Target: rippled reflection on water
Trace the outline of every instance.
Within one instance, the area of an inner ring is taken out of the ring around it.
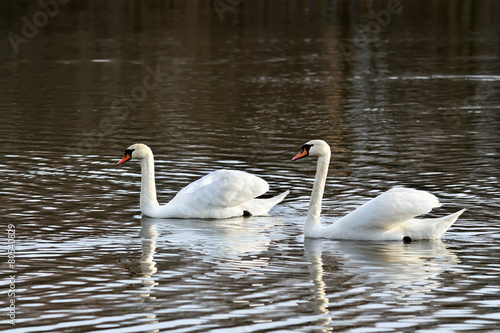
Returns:
[[[339,42],[354,42],[353,31],[370,18],[370,11],[386,8],[383,2],[318,1],[304,7],[293,1],[282,4],[263,2],[263,8],[243,4],[220,20],[213,8],[180,1],[135,6],[92,2],[88,6],[71,2],[14,56],[7,48],[0,52],[0,94],[2,157],[0,161],[0,193],[4,222],[16,224],[16,326],[9,326],[4,316],[0,323],[3,332],[238,332],[300,331],[404,332],[495,331],[500,325],[499,299],[500,241],[498,222],[499,117],[498,6],[493,2],[477,2],[475,10],[462,13],[471,3],[465,0],[452,9],[441,0],[423,10],[420,4],[408,3],[390,26],[347,61],[340,51]],[[442,215],[465,207],[470,208],[440,240],[413,242],[365,242],[303,239],[302,228],[314,175],[314,161],[290,162],[304,141],[321,137],[331,143],[333,155],[324,201],[323,223],[328,223],[395,184],[433,191],[445,205],[431,214]],[[125,148],[136,141],[149,144],[155,153],[159,202],[166,202],[186,184],[220,167],[247,170],[269,181],[272,196],[290,188],[292,194],[268,216],[223,220],[158,220],[139,216],[139,164],[131,162],[116,168]],[[160,68],[160,83],[126,113],[116,113],[111,106],[116,98],[124,99],[142,86],[149,68]],[[21,17],[39,7],[3,4],[0,32],[21,31]],[[9,270],[2,268],[0,303],[6,308]]]
[[[121,236],[84,237],[71,241],[25,243],[17,248],[22,254],[18,268],[22,271],[20,302],[26,304],[21,315],[38,318],[35,331],[57,331],[65,328],[92,327],[99,329],[131,331],[161,330],[194,331],[234,329],[235,325],[244,331],[330,327],[340,330],[361,326],[388,331],[428,327],[432,329],[457,328],[474,330],[497,325],[500,313],[496,311],[498,264],[498,250],[491,237],[475,236],[468,240],[423,241],[414,243],[305,240],[300,236],[300,220],[293,217],[255,217],[225,221],[136,219],[140,227],[124,228]],[[460,231],[451,233],[448,237],[460,238]]]

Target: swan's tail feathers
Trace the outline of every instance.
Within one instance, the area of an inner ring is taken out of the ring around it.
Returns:
[[[467,210],[466,208],[452,214],[442,217],[438,218],[418,219],[413,219],[409,221],[405,228],[408,234],[413,240],[418,239],[437,239],[441,237],[451,226],[458,218],[461,214]]]
[[[439,223],[439,228],[437,228],[436,233],[439,236],[436,238],[440,238],[451,226],[457,220],[459,216],[467,210],[467,208],[465,208],[461,210],[449,215],[442,217],[442,221],[443,222]]]
[[[284,200],[284,198],[291,192],[288,190],[283,193],[274,197],[265,199],[253,199],[241,204],[241,208],[245,211],[249,213],[250,215],[255,216],[265,215],[276,205]]]

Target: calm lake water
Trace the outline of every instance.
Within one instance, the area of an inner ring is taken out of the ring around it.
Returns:
[[[177,1],[152,2],[75,1],[43,9],[35,1],[0,2],[0,34],[4,37],[0,57],[0,136],[2,151],[0,166],[2,229],[1,304],[0,329],[4,332],[379,332],[409,332],[500,331],[500,228],[499,224],[500,70],[500,2],[467,0],[422,2],[366,1]],[[439,197],[444,206],[431,214],[437,216],[469,208],[440,240],[411,242],[369,242],[304,239],[302,231],[315,170],[313,159],[290,163],[304,142],[320,137],[331,144],[333,155],[324,201],[323,224],[327,224],[396,184],[430,191]],[[255,173],[270,182],[272,196],[290,188],[291,194],[267,216],[221,220],[164,220],[141,217],[139,209],[140,169],[137,161],[116,167],[126,147],[137,142],[147,143],[155,153],[159,201],[165,203],[186,184],[215,169],[230,168]],[[8,224],[15,226],[15,263],[12,271],[7,262]],[[8,305],[15,301],[15,326],[10,323]],[[16,276],[13,290],[10,275]]]

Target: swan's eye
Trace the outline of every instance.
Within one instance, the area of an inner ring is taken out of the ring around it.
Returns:
[[[124,157],[116,164],[118,165],[123,163],[131,159],[132,158],[132,154],[135,149],[126,149],[125,152]]]
[[[311,144],[304,144],[301,148],[302,150],[306,150],[307,152],[308,154],[310,149],[310,148],[315,145]]]
[[[314,145],[310,144],[304,144],[301,148],[301,152],[292,159],[292,161],[294,161],[307,156],[309,155],[309,152],[310,148]]]
[[[125,151],[125,155],[129,155],[131,158],[131,156],[134,150],[135,152],[135,149],[126,149]]]

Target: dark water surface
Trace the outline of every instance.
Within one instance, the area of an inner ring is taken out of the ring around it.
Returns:
[[[500,331],[500,229],[499,225],[500,67],[500,4],[496,1],[253,1],[178,1],[159,2],[75,1],[49,8],[48,16],[35,1],[1,2],[0,104],[2,248],[0,329],[4,332],[379,332],[407,332]],[[412,242],[365,242],[303,239],[302,233],[315,167],[313,160],[290,163],[304,142],[320,137],[331,144],[333,155],[324,201],[323,224],[330,223],[361,203],[398,184],[433,192],[444,205],[433,213],[436,217],[466,207],[470,208],[440,240]],[[137,162],[115,167],[125,148],[138,141],[148,144],[155,153],[159,201],[166,202],[182,187],[210,171],[228,167],[258,174],[270,183],[272,195],[291,189],[290,195],[266,217],[239,218],[219,221],[150,219],[141,216],[138,206],[140,170]],[[8,224],[15,225],[15,266],[10,271],[7,254]],[[15,326],[9,323],[9,303],[15,300]],[[9,297],[11,275],[15,275],[15,297]],[[37,33],[23,26],[35,19]]]

